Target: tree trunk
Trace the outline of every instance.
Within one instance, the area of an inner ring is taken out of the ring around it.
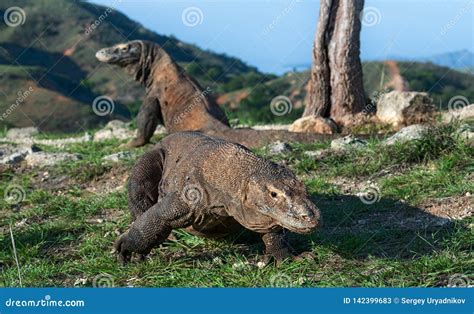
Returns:
[[[365,96],[363,88],[362,69],[360,58],[360,37],[361,23],[359,17],[363,8],[364,0],[321,0],[320,9],[320,17],[313,49],[313,62],[311,74],[309,102],[306,107],[303,116],[308,116],[312,115],[331,118],[343,126],[353,115],[362,111],[365,106]]]
[[[330,73],[327,46],[329,24],[331,19],[330,17],[333,0],[320,0],[320,10],[319,19],[313,47],[313,59],[308,100],[309,100],[305,108],[303,115],[304,117],[314,115],[324,117],[329,117],[331,99],[330,94]],[[318,84],[313,83],[318,81]]]

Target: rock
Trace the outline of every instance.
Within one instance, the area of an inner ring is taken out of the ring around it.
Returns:
[[[26,138],[31,138],[39,133],[38,128],[34,127],[28,127],[24,128],[13,128],[7,131],[6,138],[13,141],[17,139]]]
[[[136,131],[128,129],[128,124],[122,121],[118,120],[113,120],[108,122],[104,128],[96,132],[94,136],[94,141],[100,141],[110,139],[127,139],[135,137]]]
[[[309,157],[319,157],[324,154],[324,150],[320,150],[318,151],[305,151],[303,154]]]
[[[79,160],[80,156],[76,154],[64,153],[55,153],[39,152],[35,152],[30,154],[25,157],[25,160],[28,166],[33,167],[53,166],[61,162],[70,162]]]
[[[0,139],[0,141],[13,142],[17,144],[31,145],[35,144],[39,144],[58,147],[63,147],[68,144],[79,143],[85,142],[92,141],[93,137],[89,133],[85,133],[84,136],[78,137],[65,138],[57,139],[38,139],[30,137],[15,137]],[[14,136],[16,135],[11,135]]]
[[[341,150],[350,149],[357,148],[355,149],[364,148],[367,144],[367,142],[363,140],[357,138],[352,135],[347,135],[347,136],[333,140],[331,143],[331,149],[336,150]]]
[[[270,154],[274,155],[288,153],[292,151],[292,148],[288,143],[280,141],[276,141],[266,147],[268,148]]]
[[[79,143],[87,142],[92,141],[93,138],[91,134],[85,132],[84,136],[78,137],[65,138],[57,139],[37,139],[33,140],[34,143],[52,146],[57,147],[63,147],[68,144]]]
[[[165,127],[164,126],[164,125],[159,124],[161,125],[158,125],[154,133],[154,135],[160,135],[167,134],[167,131]]]
[[[126,159],[130,159],[133,156],[132,153],[131,153],[127,151],[123,151],[125,152],[120,152],[109,155],[103,157],[102,160],[106,162],[118,162]]]
[[[305,117],[298,119],[287,129],[291,132],[308,132],[324,134],[332,134],[337,133],[338,129],[336,124],[330,119],[320,117],[310,116],[309,117]]]
[[[474,104],[470,104],[472,105],[465,106],[461,108],[457,109],[450,110],[442,114],[442,120],[447,123],[452,121],[456,119],[463,121],[474,119]]]
[[[266,125],[256,125],[251,127],[252,129],[259,130],[288,130],[291,125],[287,124],[270,124]]]
[[[461,125],[459,129],[457,130],[457,134],[471,146],[474,146],[474,134],[473,127],[472,127],[468,125]]]
[[[20,162],[24,160],[26,156],[35,152],[39,152],[41,150],[35,145],[25,145],[21,146],[5,145],[0,145],[0,164],[15,164]]]
[[[427,93],[417,92],[408,92],[392,91],[382,95],[378,101],[376,115],[381,122],[391,124],[395,126],[422,122],[428,120],[436,108],[433,104],[433,100],[429,97]]]
[[[415,125],[411,125],[404,128],[403,128],[393,135],[384,141],[383,143],[387,145],[392,145],[396,143],[402,143],[413,140],[421,139],[428,128],[427,126],[417,124]]]

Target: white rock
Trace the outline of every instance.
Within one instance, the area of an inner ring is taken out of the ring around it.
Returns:
[[[110,139],[127,139],[135,137],[136,131],[131,130],[128,128],[128,124],[122,121],[118,120],[113,120],[108,122],[106,126],[102,129],[96,132],[94,136],[94,141],[100,141]]]
[[[442,120],[445,122],[449,122],[456,119],[461,120],[465,120],[474,119],[474,104],[471,104],[455,110],[450,110],[442,114]]]
[[[17,139],[24,138],[31,138],[39,133],[38,128],[34,127],[28,127],[24,128],[13,128],[7,131],[6,138],[13,141]]]
[[[17,147],[12,145],[2,145],[0,148],[0,164],[13,164],[18,163],[24,160],[27,155],[40,151],[39,148],[34,145],[22,146]]]
[[[256,125],[251,127],[252,129],[259,130],[288,130],[290,126],[290,124],[271,124],[267,125]]]
[[[377,108],[376,115],[379,120],[384,123],[388,123],[396,126],[408,123],[416,118],[420,118],[426,116],[434,111],[433,101],[428,95],[427,93],[417,92],[408,92],[392,91],[382,95],[377,103]]]
[[[103,157],[102,160],[108,162],[118,162],[126,159],[130,159],[133,156],[132,153],[131,153],[127,151],[123,151],[125,152],[120,152],[109,155]]]
[[[417,124],[415,125],[411,125],[404,128],[403,128],[393,135],[384,141],[384,144],[388,145],[392,145],[396,143],[402,143],[413,140],[421,139],[428,128],[427,126]]]
[[[167,134],[167,131],[165,127],[164,126],[160,124],[161,125],[158,125],[154,133],[154,135],[160,135]]]
[[[25,160],[28,166],[33,167],[53,166],[54,165],[61,162],[65,162],[70,161],[70,162],[79,160],[80,156],[76,154],[64,153],[55,153],[39,152],[35,152],[30,154],[25,157]]]
[[[347,136],[333,140],[331,143],[331,149],[338,150],[350,149],[355,148],[364,148],[367,144],[367,142],[358,138],[357,138],[352,135],[347,135]]]
[[[288,153],[292,151],[292,149],[290,145],[288,143],[280,141],[276,141],[267,146],[268,149],[270,154],[274,155]]]

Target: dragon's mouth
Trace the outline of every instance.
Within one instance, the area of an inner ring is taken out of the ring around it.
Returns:
[[[315,219],[309,221],[301,219],[292,211],[288,212],[285,214],[272,214],[277,212],[275,208],[271,208],[267,206],[260,207],[260,212],[276,220],[279,225],[284,228],[296,233],[303,234],[307,234],[312,233],[316,229],[319,224],[319,220],[315,218]]]
[[[307,234],[311,233],[315,231],[318,225],[318,224],[316,221],[314,224],[306,226],[303,226],[299,224],[297,226],[289,224],[282,224],[282,227],[296,233],[301,234]]]
[[[107,49],[102,49],[98,51],[97,52],[95,56],[100,62],[105,62],[110,63],[118,60],[119,59],[116,55],[108,53]]]

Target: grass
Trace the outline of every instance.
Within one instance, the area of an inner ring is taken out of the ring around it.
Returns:
[[[324,223],[320,230],[309,236],[291,235],[292,245],[297,252],[312,251],[314,259],[257,268],[257,262],[262,259],[263,247],[257,237],[249,232],[221,241],[202,239],[181,230],[174,231],[175,240],[168,240],[143,263],[133,262],[126,266],[118,265],[111,251],[117,234],[126,230],[130,222],[125,189],[102,190],[109,184],[126,176],[134,161],[105,165],[100,161],[103,156],[120,151],[121,141],[70,144],[65,148],[41,147],[50,151],[64,151],[81,154],[82,159],[73,163],[47,169],[7,169],[0,174],[0,195],[4,195],[13,185],[21,187],[25,196],[19,204],[12,205],[0,199],[0,286],[17,287],[19,282],[9,234],[9,224],[13,229],[21,271],[23,286],[91,286],[95,283],[118,286],[229,287],[294,286],[310,287],[357,286],[371,287],[386,286],[446,286],[452,278],[460,277],[474,280],[473,231],[474,219],[468,215],[449,221],[439,218],[422,204],[436,205],[438,200],[448,200],[447,207],[459,206],[459,213],[473,204],[467,195],[474,192],[472,169],[473,148],[456,135],[453,125],[434,128],[423,140],[388,148],[375,139],[371,140],[367,149],[351,151],[348,155],[331,155],[319,162],[303,153],[309,150],[327,149],[330,143],[293,144],[293,150],[285,155],[269,156],[266,149],[257,149],[258,153],[287,164],[304,180],[315,203],[321,209]],[[370,181],[380,191],[379,200],[367,206],[356,193]],[[135,156],[139,156],[145,149],[140,149]]]

